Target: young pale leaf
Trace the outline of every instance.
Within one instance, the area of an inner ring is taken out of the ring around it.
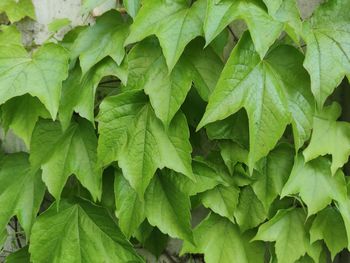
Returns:
[[[313,106],[313,99],[309,87],[309,78],[302,66],[303,56],[294,47],[283,45],[277,47],[269,53],[265,59],[261,60],[255,51],[250,36],[246,33],[242,37],[232,53],[223,71],[216,87],[210,98],[206,111],[197,129],[211,122],[224,119],[242,108],[247,110],[249,121],[249,141],[250,149],[248,163],[251,171],[255,162],[266,155],[270,150],[274,148],[278,140],[282,135],[287,124],[292,123],[296,149],[298,149],[309,136],[312,124]]]
[[[121,172],[117,169],[114,182],[115,203],[116,207],[116,215],[119,220],[118,222],[119,226],[127,238],[129,238],[133,235],[135,231],[145,219],[144,202],[141,202],[138,195],[128,182],[123,176]]]
[[[179,186],[179,178],[181,175],[165,171],[156,175],[151,182],[145,194],[145,205],[146,217],[151,225],[156,226],[164,233],[176,238],[180,238],[193,244],[193,237],[191,229],[191,222],[190,224],[191,217],[190,210],[191,206],[189,196],[185,193],[182,192]]]
[[[310,75],[311,79],[311,88],[314,95],[319,106],[322,106],[327,98],[340,83],[346,74],[350,74],[350,11],[350,1],[344,0],[330,0],[320,6],[309,20],[304,23],[304,27],[303,38],[305,39],[307,46],[306,56],[304,64]]]
[[[141,0],[124,0],[123,3],[129,15],[133,18],[135,18],[136,15],[139,10],[139,9],[141,5]]]
[[[69,126],[73,112],[77,112],[80,116],[85,118],[90,121],[94,125],[95,123],[94,110],[96,89],[99,83],[104,76],[117,76],[125,84],[127,76],[126,68],[123,66],[119,66],[110,58],[105,58],[94,66],[83,76],[78,64],[70,73],[68,78],[63,83],[62,94],[59,111],[59,117],[63,128],[65,129]]]
[[[228,25],[235,20],[242,19],[246,22],[253,40],[255,47],[261,58],[263,59],[269,48],[279,36],[283,28],[283,24],[275,20],[270,16],[267,13],[264,9],[264,5],[258,1],[251,1],[239,0],[235,1],[229,0],[222,1],[218,4],[216,0],[208,0],[206,17],[204,24],[204,28],[206,43],[208,44]]]
[[[12,23],[16,22],[24,18],[25,17],[29,17],[33,19],[35,19],[35,12],[32,0],[1,0],[0,5],[0,13],[5,12],[7,16]]]
[[[35,263],[56,262],[65,263],[69,263],[73,262],[82,263],[98,262],[102,259],[107,262],[144,262],[140,256],[133,250],[132,246],[125,238],[115,222],[108,214],[106,210],[101,207],[96,206],[89,202],[84,200],[80,200],[70,201],[62,200],[58,209],[56,202],[38,218],[33,227],[29,251],[31,255],[31,260]]]
[[[50,43],[42,46],[30,56],[21,43],[21,34],[13,27],[1,27],[0,36],[0,87],[0,104],[1,104],[14,97],[26,94],[27,93],[38,98],[43,103],[50,113],[54,120],[57,113],[61,94],[62,82],[67,77],[68,65],[68,55],[65,49],[58,45]]]
[[[195,246],[185,241],[181,253],[204,253],[205,262],[210,263],[230,263],[234,262],[245,263],[263,263],[265,250],[263,242],[253,241],[255,242],[250,242],[252,236],[250,232],[242,234],[237,226],[227,219],[219,216],[213,213],[211,213],[208,217],[197,226],[194,231],[194,236]]]
[[[71,50],[71,58],[79,58],[82,69],[83,75],[94,65],[109,55],[118,65],[120,65],[125,55],[124,42],[127,36],[129,30],[128,25],[124,20],[120,13],[114,10],[112,10],[98,18],[95,25],[88,27],[78,35]]]
[[[63,188],[69,176],[75,174],[80,181],[90,192],[95,200],[101,196],[101,174],[96,165],[97,153],[96,155],[97,141],[93,127],[88,121],[79,118],[78,122],[72,122],[70,126],[64,131],[59,123],[46,120],[40,120],[37,124],[34,130],[31,142],[31,147],[30,161],[33,169],[39,169],[41,166],[43,180],[47,186],[50,193],[58,200],[59,200]]]
[[[330,161],[324,157],[320,157],[307,163],[304,163],[304,158],[300,155],[296,157],[290,177],[282,190],[281,197],[298,193],[302,199],[306,204],[308,208],[308,216],[313,215],[324,208],[334,200],[342,200],[347,196],[347,192],[344,175],[340,170],[333,177],[330,170]]]
[[[169,71],[171,72],[186,46],[189,42],[198,36],[202,35],[203,15],[205,12],[206,4],[206,0],[201,0],[194,2],[192,6],[189,6],[186,0],[175,1],[149,0],[144,3],[138,13],[131,27],[131,31],[126,41],[126,44],[137,42],[151,35],[156,35],[158,38],[164,54]]]
[[[340,105],[333,103],[332,105],[327,107],[319,116],[314,116],[312,137],[309,145],[303,152],[306,161],[309,161],[323,155],[329,154],[332,155],[332,162],[331,169],[333,176],[338,169],[347,163],[350,153],[350,125],[348,122],[336,121],[340,115],[341,110]]]
[[[40,172],[36,172],[31,170],[27,154],[23,153],[14,153],[16,154],[7,155],[0,159],[0,205],[1,209],[0,218],[0,232],[4,229],[12,216],[17,216],[21,225],[29,237],[30,231],[45,193],[45,186],[40,177]]]
[[[345,227],[344,222],[338,210],[332,207],[328,207],[317,214],[316,218],[313,222],[310,231],[310,241],[313,242],[323,239],[325,242],[331,253],[332,261],[336,255],[342,250],[347,247],[348,240],[346,235],[346,231]]]

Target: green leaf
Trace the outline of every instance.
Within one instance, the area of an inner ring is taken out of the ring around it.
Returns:
[[[150,184],[145,195],[145,205],[146,217],[151,225],[156,226],[164,233],[168,234],[172,237],[180,238],[189,242],[193,243],[193,238],[190,221],[191,219],[190,208],[191,208],[189,196],[181,191],[179,185],[177,177],[182,176],[178,174],[172,174],[165,171],[156,175]]]
[[[112,1],[110,0],[82,0],[82,14],[87,13],[91,11],[95,8],[101,6],[110,2]],[[113,2],[115,1],[113,0],[112,0]]]
[[[75,41],[71,51],[72,52],[71,57],[73,59],[79,57],[80,63],[82,69],[83,75],[94,65],[107,56],[111,57],[118,65],[120,65],[125,55],[124,42],[127,36],[129,30],[128,25],[124,20],[120,13],[114,10],[112,10],[97,19],[96,24],[87,28],[79,34],[78,38]]]
[[[53,119],[55,119],[58,109],[61,93],[62,81],[67,78],[68,64],[68,55],[65,49],[55,44],[50,43],[44,45],[38,49],[31,55],[26,51],[21,42],[21,34],[13,27],[1,27],[0,36],[0,87],[0,104],[2,104],[11,98],[29,93],[29,94],[38,98],[43,103],[50,113]]]
[[[123,174],[139,195],[141,199],[150,181],[158,168],[166,167],[189,177],[193,179],[190,154],[192,150],[189,140],[189,132],[185,116],[179,112],[174,118],[167,131],[159,120],[156,117],[154,111],[142,93],[136,91],[106,98],[101,105],[101,110],[98,118],[100,131],[99,148],[100,146],[99,154],[106,157],[100,157],[106,160],[114,161],[118,159],[119,165],[123,170]],[[114,131],[111,135],[110,130]]]
[[[22,248],[13,253],[6,257],[5,263],[30,263],[30,255],[28,251],[28,246],[26,246]]]
[[[34,225],[31,236],[31,240],[29,250],[32,262],[59,262],[63,263],[80,262],[84,263],[93,262],[98,262],[102,259],[107,262],[144,262],[133,249],[131,245],[124,237],[117,225],[104,209],[84,200],[77,200],[73,202],[62,200],[58,209],[56,202],[38,218]]]
[[[327,98],[340,83],[346,74],[350,74],[350,16],[348,11],[350,7],[350,2],[345,0],[330,0],[320,6],[309,20],[304,23],[304,28],[303,37],[307,45],[306,55],[304,65],[311,77],[311,88],[314,95],[319,106],[322,106]]]
[[[230,172],[230,174],[233,174],[236,166],[238,163],[242,163],[247,164],[248,151],[237,143],[230,141],[225,140],[227,141],[224,141],[220,142],[219,146],[221,151],[221,155],[224,161]]]
[[[139,197],[135,191],[130,185],[119,170],[116,171],[114,186],[115,197],[116,211],[116,215],[119,220],[118,223],[120,228],[123,232],[128,239],[133,235],[135,231],[145,219],[144,202],[140,201]]]
[[[101,196],[101,171],[97,168],[96,163],[97,155],[96,157],[97,140],[93,126],[87,121],[81,118],[76,122],[72,122],[70,126],[63,132],[60,123],[46,120],[42,120],[38,122],[34,130],[31,142],[31,147],[30,161],[33,169],[39,169],[41,166],[43,180],[47,186],[50,193],[58,200],[59,200],[63,188],[69,176],[74,174],[79,180],[90,192],[95,200]]]
[[[141,6],[141,0],[124,0],[123,3],[129,15],[134,19],[139,10]]]
[[[31,137],[36,123],[40,117],[49,118],[50,116],[48,112],[45,108],[43,104],[36,98],[26,94],[26,95],[21,96],[13,98],[6,102],[1,108],[2,126],[5,130],[11,129],[15,134],[23,140],[29,149]]]
[[[23,153],[14,153],[16,154],[7,155],[0,159],[0,204],[1,208],[0,219],[0,230],[2,231],[13,216],[17,216],[21,225],[29,237],[31,228],[45,193],[45,186],[41,180],[40,173],[31,170],[27,154]]]
[[[350,250],[350,241],[349,243],[350,237],[350,200],[349,198],[345,198],[343,199],[338,201],[337,204],[344,223],[345,225],[347,237],[348,242],[347,245],[347,249]]]
[[[242,0],[234,1],[230,0],[220,1],[220,3],[216,3],[216,0],[208,0],[206,17],[204,24],[204,28],[206,43],[208,44],[227,26],[234,20],[243,19],[246,23],[248,27],[258,54],[263,59],[269,48],[279,36],[281,33],[283,28],[283,24],[275,20],[268,15],[263,4],[258,1],[248,1]]]
[[[151,35],[156,35],[158,38],[164,54],[169,71],[171,72],[186,46],[189,42],[198,36],[202,35],[203,13],[205,12],[206,4],[206,0],[201,0],[194,2],[192,6],[189,7],[187,1],[173,1],[151,0],[145,2],[142,6],[137,15],[134,22],[131,27],[131,32],[127,39],[125,44],[129,44],[137,42]]]
[[[35,20],[35,12],[32,0],[2,0],[0,4],[0,13],[5,12],[11,23],[17,22],[25,17],[29,17]]]
[[[263,242],[250,242],[252,236],[250,232],[248,232],[241,234],[237,225],[234,224],[230,221],[213,213],[212,213],[196,227],[194,231],[194,239],[196,246],[193,245],[185,241],[181,253],[204,253],[205,262],[210,263],[230,263],[234,262],[247,263],[263,263],[265,250]]]
[[[121,79],[122,82],[126,83],[127,74],[125,66],[119,66],[110,58],[105,58],[94,66],[83,76],[78,64],[72,71],[71,71],[68,78],[63,83],[62,94],[59,111],[59,117],[63,127],[65,130],[69,125],[74,111],[82,117],[88,119],[94,126],[95,122],[94,111],[96,90],[101,79],[106,76],[116,76]]]
[[[287,181],[293,166],[294,159],[293,158],[293,151],[292,147],[287,144],[279,144],[275,149],[270,152],[268,156],[262,159],[257,163],[256,168],[253,174],[256,179],[252,186],[255,193],[262,203],[267,211],[272,203],[281,192],[283,187]]]
[[[333,177],[330,170],[330,161],[324,157],[320,157],[310,162],[304,163],[303,157],[299,155],[296,158],[290,177],[282,190],[281,197],[298,193],[302,199],[306,204],[308,208],[308,216],[312,215],[323,209],[334,200],[341,200],[346,197],[347,192],[344,175],[340,170]]]
[[[249,141],[250,149],[248,163],[251,171],[255,162],[268,154],[270,150],[274,148],[278,140],[282,135],[288,123],[292,123],[296,149],[300,148],[303,143],[309,136],[312,124],[313,104],[312,94],[309,90],[309,78],[302,66],[303,57],[295,48],[285,45],[279,46],[272,50],[265,59],[261,60],[255,51],[249,34],[245,34],[233,51],[223,71],[216,87],[210,98],[206,111],[197,129],[211,122],[224,119],[242,108],[246,109],[249,120]]]
[[[277,214],[270,220],[260,226],[258,232],[253,240],[261,240],[271,242],[275,242],[275,249],[277,257],[278,263],[293,263],[307,252],[307,247],[309,246],[309,242],[304,224],[306,218],[304,213],[301,209],[293,208],[295,209],[283,210],[279,210]]]
[[[60,19],[56,19],[49,24],[48,26],[48,30],[51,32],[57,32],[63,28],[70,25],[71,23],[71,21],[67,18],[64,18]]]
[[[333,174],[347,162],[350,154],[350,125],[348,122],[338,121],[337,120],[340,115],[341,109],[339,105],[334,102],[332,105],[325,108],[323,113],[314,117],[313,126],[313,130],[311,140],[307,148],[303,152],[306,161],[309,161],[323,155],[329,154],[332,155],[332,161],[331,170]]]
[[[332,207],[328,207],[317,214],[315,219],[312,224],[310,231],[310,241],[313,242],[323,239],[330,251],[332,256],[332,261],[338,252],[339,253],[342,250],[347,247],[348,240],[346,235],[346,231],[345,227],[344,222],[338,210]]]

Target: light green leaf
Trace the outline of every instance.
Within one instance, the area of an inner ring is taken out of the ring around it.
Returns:
[[[196,246],[193,245],[185,241],[181,253],[204,253],[205,262],[210,263],[230,263],[234,262],[245,263],[263,263],[265,250],[263,242],[253,241],[255,242],[250,242],[252,236],[250,232],[248,232],[241,234],[237,225],[234,224],[230,221],[213,213],[212,213],[196,227],[194,231],[194,239]]]
[[[115,199],[116,211],[116,215],[119,220],[118,223],[120,228],[123,232],[128,239],[133,235],[135,231],[144,220],[145,218],[144,204],[139,198],[139,197],[135,191],[130,185],[119,170],[117,170],[115,176],[114,185]]]
[[[77,200],[73,202],[62,200],[58,209],[56,202],[38,218],[34,225],[31,236],[29,251],[31,255],[31,259],[34,263],[55,262],[66,263],[79,262],[83,263],[98,262],[102,259],[106,262],[144,262],[133,249],[131,244],[127,241],[114,221],[102,207],[98,207],[87,201],[81,200]]]
[[[247,164],[248,155],[248,151],[237,143],[231,141],[225,140],[227,141],[221,141],[219,145],[221,152],[221,156],[229,170],[231,175],[234,173],[235,168],[238,163],[242,163]]]
[[[0,36],[0,87],[0,104],[1,104],[14,97],[28,93],[33,96],[38,97],[49,111],[53,119],[55,119],[58,109],[61,93],[62,81],[67,78],[68,64],[68,55],[65,49],[55,44],[46,44],[39,48],[31,55],[26,51],[21,42],[21,34],[13,27],[1,27]]]
[[[0,217],[0,230],[2,231],[10,220],[12,216],[17,216],[21,225],[29,237],[31,228],[45,193],[45,186],[41,180],[40,173],[31,170],[27,154],[23,153],[14,153],[16,154],[7,155],[0,159],[0,204],[1,208]]]
[[[36,98],[27,94],[22,96],[16,97],[11,99],[4,104],[1,109],[2,123],[2,127],[6,130],[10,129],[19,137],[23,140],[29,149],[31,137],[36,123],[39,117],[48,118],[50,117],[50,115],[41,102]]]
[[[270,16],[267,13],[264,9],[264,5],[258,1],[250,1],[240,0],[234,1],[230,0],[220,1],[220,3],[216,3],[216,0],[208,0],[206,17],[204,24],[204,28],[206,43],[208,44],[227,26],[234,20],[242,19],[246,22],[253,40],[256,49],[261,58],[263,59],[269,48],[279,36],[281,33],[283,28],[283,24],[275,20]]]
[[[48,27],[49,31],[52,32],[57,32],[63,28],[71,24],[71,21],[67,18],[63,18],[61,19],[56,19],[49,24]]]
[[[282,190],[281,197],[298,193],[302,199],[306,204],[308,208],[308,216],[312,215],[323,209],[334,200],[341,200],[346,196],[347,192],[344,175],[340,170],[333,177],[330,170],[330,161],[324,157],[320,157],[305,164],[302,155],[296,157],[290,177]]]
[[[257,163],[256,168],[253,175],[256,179],[252,186],[253,190],[264,206],[267,211],[272,203],[281,192],[284,185],[287,181],[293,166],[294,159],[293,158],[294,155],[292,147],[287,144],[279,144],[275,149],[270,152],[268,156],[262,159]]]
[[[329,154],[332,155],[332,161],[331,170],[333,174],[347,162],[350,154],[350,125],[348,122],[338,121],[337,120],[340,115],[340,105],[334,103],[323,110],[325,111],[319,115],[314,117],[313,126],[313,130],[311,140],[307,148],[303,152],[306,161],[309,161],[323,155]]]
[[[180,238],[189,242],[193,243],[193,237],[191,229],[191,222],[190,224],[191,217],[190,210],[191,206],[189,196],[180,190],[178,180],[181,175],[173,173],[167,173],[166,171],[156,175],[149,185],[145,195],[145,206],[146,216],[150,224],[159,228],[164,233],[168,234],[172,237]]]
[[[72,52],[71,57],[73,59],[79,57],[83,75],[94,65],[109,55],[118,65],[120,65],[125,55],[124,42],[127,36],[129,30],[128,25],[124,20],[120,13],[115,10],[111,10],[97,19],[96,24],[87,28],[79,34],[78,38],[75,41],[71,51]]]
[[[349,198],[345,198],[337,202],[338,207],[344,223],[345,225],[347,237],[348,242],[347,244],[347,248],[349,251],[350,247],[350,241],[349,243],[350,237],[350,200]]]
[[[82,8],[81,13],[84,14],[85,14],[92,11],[93,9],[101,7],[111,7],[115,6],[115,0],[82,0]]]
[[[293,263],[307,252],[307,248],[309,245],[309,241],[306,230],[304,224],[307,216],[303,213],[302,209],[293,208],[295,209],[283,210],[279,210],[277,214],[270,220],[260,226],[257,234],[253,240],[260,240],[272,242],[276,242],[275,245],[275,250],[277,257],[278,263]]]
[[[347,247],[348,240],[346,235],[346,231],[345,227],[344,222],[338,210],[332,207],[328,207],[317,214],[315,219],[312,224],[310,231],[310,241],[314,242],[317,240],[324,240],[331,253],[333,261],[337,253],[338,253],[342,250]]]
[[[198,36],[202,35],[203,13],[205,13],[206,4],[206,0],[201,0],[194,2],[192,6],[188,5],[187,1],[172,1],[150,0],[145,2],[139,11],[131,27],[131,31],[126,41],[126,45],[137,42],[151,35],[156,35],[158,38],[164,54],[169,71],[171,72],[186,46],[189,42]]]
[[[119,66],[110,58],[105,58],[94,66],[83,76],[78,64],[72,71],[71,71],[68,78],[63,83],[62,94],[59,111],[59,117],[63,128],[65,129],[69,126],[73,112],[77,112],[82,117],[87,119],[94,125],[95,121],[94,112],[95,96],[98,85],[102,78],[106,76],[116,76],[121,79],[122,82],[126,83],[127,74],[125,66]]]
[[[50,193],[59,201],[60,195],[68,177],[73,174],[77,177],[82,184],[89,190],[94,199],[100,198],[101,192],[101,171],[97,168],[96,163],[97,155],[96,157],[97,139],[93,127],[87,120],[80,119],[76,122],[72,122],[70,126],[63,132],[60,123],[46,120],[42,120],[38,122],[34,130],[31,142],[31,147],[30,161],[33,169],[37,169],[41,167],[43,180],[47,186]]]
[[[285,45],[279,46],[272,50],[264,60],[260,60],[259,56],[254,50],[253,44],[247,32],[241,39],[233,51],[223,71],[216,87],[210,98],[206,111],[197,129],[209,123],[226,118],[242,108],[247,110],[249,121],[249,140],[250,150],[248,160],[249,167],[252,171],[255,162],[266,155],[270,150],[274,148],[278,140],[282,135],[288,123],[292,123],[296,149],[300,148],[304,141],[308,139],[312,124],[313,104],[312,94],[309,90],[309,78],[302,66],[303,56],[295,48]]]
[[[219,185],[211,189],[199,194],[199,198],[200,198],[202,203],[205,207],[209,208],[214,212],[222,216],[227,218],[234,223],[234,213],[238,203],[239,192],[239,188],[234,186],[227,186]]]
[[[25,17],[29,17],[35,20],[35,12],[32,0],[1,0],[0,5],[0,13],[5,12],[11,23],[17,22]]]
[[[306,57],[304,64],[310,75],[311,79],[311,88],[314,95],[319,106],[322,107],[327,98],[340,83],[346,74],[350,74],[350,14],[348,11],[350,8],[350,2],[346,0],[330,0],[320,6],[309,20],[304,23],[304,28],[303,37],[307,45]]]
[[[139,10],[141,6],[141,0],[124,0],[123,3],[129,15],[134,19]]]

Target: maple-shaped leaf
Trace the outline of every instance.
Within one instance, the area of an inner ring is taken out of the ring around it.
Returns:
[[[26,51],[21,42],[21,34],[13,27],[0,27],[0,58],[1,62],[0,67],[0,105],[10,99],[27,93],[38,98],[43,103],[50,113],[54,120],[57,113],[61,94],[62,82],[67,77],[68,67],[68,55],[66,50],[62,47],[58,45],[50,43],[42,46],[31,55]]]
[[[70,73],[67,79],[63,83],[62,94],[59,111],[59,118],[64,129],[68,127],[74,112],[79,113],[80,116],[85,118],[90,121],[94,125],[95,118],[94,116],[95,96],[97,87],[102,78],[106,76],[117,76],[122,82],[126,83],[127,74],[125,66],[119,66],[110,58],[105,58],[94,66],[83,76],[78,64]]]
[[[250,150],[248,158],[249,167],[252,171],[254,163],[273,149],[285,130],[287,124],[292,123],[296,150],[298,149],[309,136],[311,128],[314,105],[312,95],[309,89],[309,78],[302,66],[303,56],[293,47],[285,45],[278,46],[269,53],[262,61],[256,52],[249,34],[245,33],[233,51],[222,73],[215,89],[211,96],[205,113],[197,129],[211,122],[224,119],[243,108],[247,111],[249,122],[249,140]]]
[[[131,91],[114,96],[108,97],[101,103],[100,112],[97,118],[99,123],[99,154],[102,164],[107,164],[118,159],[119,165],[123,169],[123,174],[130,184],[139,194],[141,199],[150,181],[158,168],[166,167],[189,177],[193,178],[191,163],[191,154],[192,149],[189,140],[189,131],[185,116],[180,112],[176,115],[166,130],[161,122],[156,116],[145,95],[139,91]]]
[[[241,233],[237,225],[233,223],[229,220],[214,213],[211,213],[208,217],[199,224],[194,230],[194,237],[195,245],[185,241],[182,248],[181,253],[204,253],[205,262],[210,263],[230,263],[234,262],[247,263],[263,263],[265,250],[264,243],[258,241],[250,242],[251,238],[253,237],[251,232]]]
[[[42,103],[36,98],[27,94],[25,95],[13,98],[6,102],[1,108],[2,126],[5,130],[11,129],[15,134],[23,140],[29,149],[31,137],[36,123],[38,121],[39,117],[48,118],[50,117],[50,115]]]
[[[281,193],[281,197],[298,193],[302,199],[306,204],[308,208],[308,216],[312,215],[323,209],[334,200],[341,200],[345,198],[347,194],[347,192],[344,175],[340,170],[333,177],[330,168],[330,161],[324,157],[320,157],[305,164],[303,157],[300,155],[296,157],[291,174],[287,182],[284,186]]]
[[[191,205],[189,195],[181,191],[178,177],[184,176],[179,174],[171,173],[165,170],[155,175],[148,188],[145,194],[145,208],[146,216],[150,224],[159,228],[163,232],[175,238],[180,238],[189,242],[193,243],[193,237],[191,227],[191,215],[190,211]]]
[[[187,0],[173,1],[151,0],[145,2],[142,6],[137,15],[134,22],[130,28],[131,32],[127,39],[125,44],[129,44],[140,41],[145,38],[151,35],[156,35],[158,38],[164,54],[169,71],[171,72],[186,46],[189,42],[198,36],[202,35],[203,17],[206,7],[206,0],[200,0],[195,2],[190,6]]]
[[[2,231],[13,216],[17,216],[19,221],[25,232],[29,237],[32,225],[39,210],[45,191],[45,186],[41,179],[40,172],[32,171],[28,158],[28,154],[22,153],[14,153],[16,154],[7,155],[1,158],[0,159],[0,204],[1,208],[0,219],[0,230]]]
[[[275,242],[275,250],[277,257],[278,263],[293,263],[307,252],[307,249],[309,245],[309,241],[305,227],[306,216],[302,209],[294,208],[293,209],[283,210],[279,210],[275,216],[271,219],[259,227],[258,233],[256,235],[253,240],[261,240],[271,242]]]
[[[71,57],[74,58],[79,57],[79,59],[83,75],[94,65],[107,56],[111,57],[118,65],[120,65],[125,55],[124,42],[127,36],[129,30],[128,25],[124,20],[120,13],[115,10],[112,10],[99,17],[94,25],[90,27],[88,27],[79,34],[71,49]]]
[[[35,12],[32,0],[2,0],[0,3],[0,13],[5,12],[11,23],[17,22],[25,17],[29,17],[35,20]]]
[[[317,214],[315,219],[312,224],[310,231],[310,241],[312,242],[323,239],[331,253],[332,261],[336,255],[342,250],[347,247],[347,243],[348,241],[345,227],[344,222],[338,210],[333,207],[328,207]]]
[[[350,14],[348,11],[350,8],[350,2],[346,0],[330,0],[321,5],[314,13],[310,19],[304,23],[304,28],[303,37],[307,45],[306,55],[304,65],[311,77],[311,88],[314,95],[319,106],[322,106],[327,98],[340,83],[346,74],[350,74]]]
[[[82,199],[72,201],[62,200],[59,206],[55,203],[36,220],[32,230],[29,251],[31,255],[31,261],[40,263],[49,262],[57,262],[68,263],[75,262],[79,263],[98,262],[102,259],[106,262],[144,262],[142,258],[133,250],[132,246],[126,239],[115,222],[104,208],[95,205]]]
[[[281,34],[283,28],[283,24],[275,20],[265,11],[265,7],[263,3],[259,1],[233,0],[224,0],[219,3],[215,0],[208,0],[206,17],[204,24],[205,39],[207,44],[211,42],[220,32],[234,20],[243,19],[246,23],[248,27],[258,54],[263,59],[269,48]]]
[[[307,148],[303,152],[306,161],[309,161],[323,155],[329,154],[332,155],[332,161],[331,170],[333,174],[347,162],[350,154],[350,123],[342,121],[337,121],[341,113],[341,108],[339,104],[333,103],[332,105],[324,108],[324,111],[314,117],[313,126],[313,130],[310,142]]]
[[[31,149],[30,160],[33,169],[38,169],[41,167],[43,180],[47,186],[50,193],[58,200],[59,200],[63,188],[69,176],[74,174],[79,180],[90,192],[94,199],[100,198],[101,192],[101,173],[96,164],[97,155],[96,151],[97,147],[97,139],[92,124],[82,118],[77,121],[72,123],[64,132],[59,122],[54,122],[47,120],[40,120],[37,124],[33,132],[30,149]]]

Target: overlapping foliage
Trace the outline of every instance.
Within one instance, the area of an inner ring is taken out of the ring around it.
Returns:
[[[341,107],[333,93],[346,76],[350,76],[350,0],[328,0],[317,8],[310,18],[302,20],[295,0],[124,0],[123,7],[103,13],[93,25],[73,28],[60,40],[50,38],[41,46],[30,49],[22,44],[21,34],[14,24],[0,27],[0,83],[1,125],[4,130],[11,130],[26,143],[28,153],[0,153],[0,241],[4,240],[6,226],[12,218],[18,219],[29,245],[8,257],[8,262],[145,262],[135,248],[141,246],[157,256],[161,254],[169,238],[181,238],[183,261],[195,254],[203,254],[207,263],[308,262],[326,262],[335,258],[341,251],[350,249],[350,202],[346,167],[350,153],[350,124],[341,117]],[[5,0],[0,3],[0,11],[5,12],[12,23],[26,17],[35,18],[31,0]],[[248,29],[238,38],[232,31],[232,22],[243,19]],[[88,0],[83,5],[85,12],[104,2]],[[197,219],[191,217],[201,208],[207,216]]]

